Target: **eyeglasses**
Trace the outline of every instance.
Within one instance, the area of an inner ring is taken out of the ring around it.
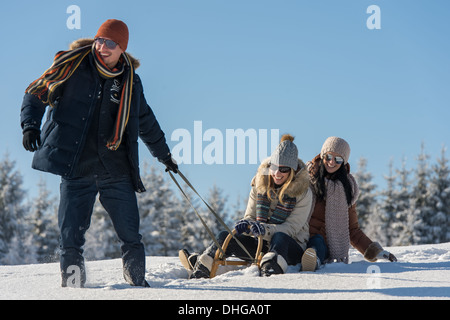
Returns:
[[[114,50],[117,46],[118,44],[112,40],[101,38],[96,38],[95,40],[98,45],[101,46],[104,44],[105,44],[108,49]]]
[[[325,157],[326,160],[329,161],[333,160],[333,157],[336,163],[337,164],[341,164],[345,161],[344,160],[342,157],[338,156],[334,156],[331,154],[326,154]]]
[[[270,166],[270,170],[272,170],[274,172],[278,170],[278,171],[282,173],[286,173],[290,172],[291,168],[286,166],[279,166],[272,164]]]

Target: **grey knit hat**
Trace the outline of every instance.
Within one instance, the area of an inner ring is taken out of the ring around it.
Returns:
[[[270,159],[270,163],[279,166],[287,166],[297,171],[298,165],[298,150],[295,144],[293,143],[294,137],[288,134],[286,134],[281,137],[280,143],[276,149],[272,154]]]
[[[343,139],[338,137],[331,137],[327,138],[322,147],[320,155],[323,160],[325,154],[329,152],[334,152],[342,156],[344,160],[344,164],[347,164],[350,154],[350,147],[348,143]]]

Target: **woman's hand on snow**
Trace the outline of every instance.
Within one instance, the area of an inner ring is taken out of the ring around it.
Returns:
[[[397,258],[391,253],[385,250],[383,250],[377,255],[377,259],[382,259],[389,260],[391,262],[397,262]]]

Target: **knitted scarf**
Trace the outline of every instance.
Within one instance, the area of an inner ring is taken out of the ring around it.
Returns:
[[[270,201],[265,193],[263,194],[258,193],[257,196],[256,213],[256,217],[257,221],[264,222],[269,222],[275,224],[280,224],[284,222],[289,216],[293,210],[296,204],[296,197],[292,198],[285,195],[283,199],[284,206],[279,200],[273,212],[271,217],[269,219],[269,213],[271,201]]]
[[[55,99],[54,95],[58,87],[70,78],[79,66],[83,59],[91,52],[93,56],[97,70],[102,78],[114,78],[124,73],[125,69],[125,65],[129,67],[128,72],[125,76],[120,103],[112,135],[106,145],[109,150],[117,150],[121,142],[126,125],[128,121],[130,109],[132,90],[134,69],[131,61],[127,53],[123,53],[121,57],[121,68],[112,70],[107,67],[95,49],[95,42],[94,44],[67,51],[61,51],[55,57],[53,63],[50,68],[45,71],[42,76],[30,84],[25,92],[37,96],[43,103],[48,104],[52,107],[55,107]]]
[[[329,251],[329,260],[334,261],[348,263],[348,253],[350,244],[349,225],[349,217],[348,213],[349,207],[343,185],[339,180],[334,180],[326,179],[327,187],[325,215],[325,223],[326,235]],[[359,188],[353,176],[349,174],[348,176],[353,192],[353,197],[351,203],[352,206],[356,201],[359,195]]]

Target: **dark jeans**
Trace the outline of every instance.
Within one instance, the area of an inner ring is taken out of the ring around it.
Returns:
[[[310,238],[307,244],[307,248],[311,248],[315,249],[317,256],[322,264],[324,263],[325,259],[327,259],[329,255],[328,249],[324,239],[320,234],[316,234]]]
[[[139,214],[135,192],[131,179],[127,176],[118,178],[104,177],[90,177],[70,179],[62,179],[60,190],[60,203],[58,217],[60,232],[60,237],[62,285],[66,287],[68,278],[72,275],[73,266],[79,269],[81,277],[80,282],[82,287],[86,280],[82,246],[85,244],[85,233],[89,228],[95,200],[98,193],[100,201],[110,217],[116,232],[122,243],[121,249],[122,253],[124,277],[131,284],[140,286],[144,282],[145,270],[145,256],[144,247],[141,241],[142,237],[139,233]]]
[[[295,265],[301,262],[301,258],[303,254],[303,250],[295,240],[286,234],[281,232],[278,232],[273,235],[269,245],[267,241],[264,241],[262,252],[264,253],[271,252],[277,253],[283,257],[289,265]],[[241,234],[235,236],[243,245],[252,256],[252,260],[256,253],[258,243],[258,239],[250,236]],[[225,253],[228,257],[232,255],[244,260],[252,261],[245,252],[233,238],[229,244]],[[218,242],[222,245],[228,235],[228,231],[222,231],[217,238]],[[213,245],[209,254],[214,256],[217,248]]]

